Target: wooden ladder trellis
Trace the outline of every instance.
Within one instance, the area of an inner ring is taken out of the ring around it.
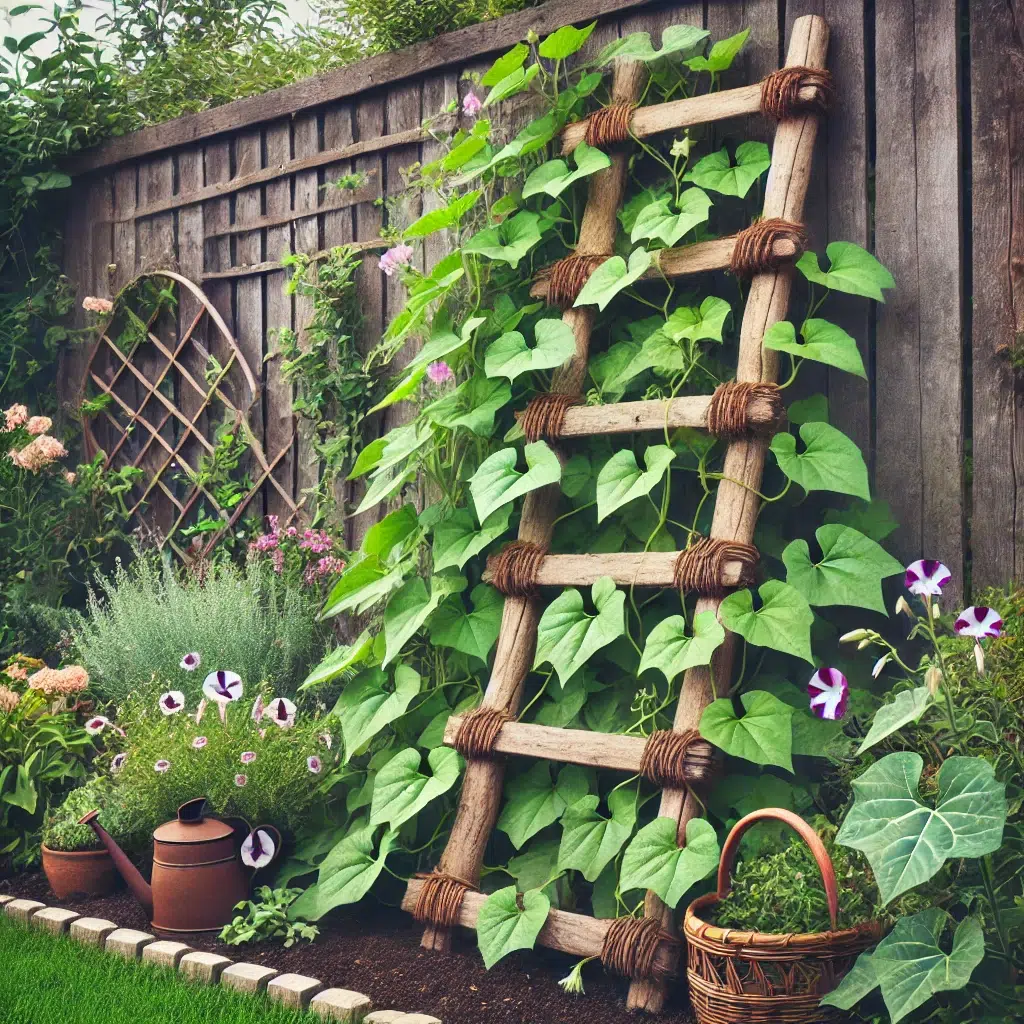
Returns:
[[[787,316],[794,262],[805,244],[801,223],[818,123],[831,93],[825,65],[829,28],[818,15],[795,20],[785,67],[759,84],[634,110],[625,120],[620,114],[640,96],[645,71],[640,63],[620,61],[616,64],[610,106],[563,132],[565,150],[584,139],[607,142],[607,123],[617,109],[623,128],[619,141],[761,111],[778,121],[761,220],[736,236],[661,252],[655,275],[673,276],[729,268],[752,275],[741,327],[736,381],[719,387],[714,395],[627,403],[591,408],[568,405],[583,389],[594,308],[565,308],[562,319],[575,332],[576,353],[553,377],[552,394],[539,400],[541,432],[556,448],[558,438],[683,427],[709,429],[729,440],[709,538],[683,552],[548,555],[560,492],[557,484],[529,493],[525,499],[516,549],[529,560],[528,586],[508,588],[492,672],[480,709],[449,720],[444,742],[467,754],[467,764],[456,820],[436,871],[410,882],[402,905],[425,923],[424,947],[447,950],[454,925],[473,929],[486,896],[477,890],[485,847],[499,814],[506,754],[643,774],[663,788],[659,814],[678,820],[678,842],[701,806],[689,788],[706,780],[710,747],[695,734],[702,712],[730,680],[736,639],[730,632],[708,665],[685,672],[672,730],[647,738],[554,728],[515,721],[525,680],[532,666],[540,611],[535,588],[552,585],[586,585],[608,575],[618,584],[696,589],[696,613],[717,609],[726,591],[750,584],[758,496],[769,439],[782,422],[777,353],[761,346],[766,329]],[[607,968],[632,977],[628,1007],[660,1011],[681,952],[672,927],[672,911],[651,891],[647,894],[644,918],[601,919],[552,909],[538,938],[540,944],[581,957],[600,957]],[[612,252],[625,187],[628,155],[620,146],[611,153],[611,166],[592,177],[574,264],[578,270],[588,258],[587,271]],[[555,300],[564,288],[549,275],[538,281],[533,293]]]

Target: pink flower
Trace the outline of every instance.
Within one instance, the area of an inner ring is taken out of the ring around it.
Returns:
[[[112,773],[116,774],[122,769],[127,759],[127,754],[122,752],[114,756],[111,762],[110,769]]]
[[[113,309],[113,303],[108,299],[92,296],[87,296],[83,299],[82,306],[85,311],[100,313],[110,313]]]
[[[380,258],[379,262],[381,270],[388,276],[393,276],[397,269],[401,266],[409,264],[414,254],[412,247],[406,244],[400,244],[387,250]]]
[[[267,515],[267,522],[271,532],[276,534],[279,529],[279,517],[274,514]]]
[[[67,455],[66,449],[60,442],[45,433],[36,437],[19,451],[12,449],[9,453],[9,457],[14,464],[20,468],[36,473],[58,459]]]
[[[158,773],[164,773],[168,772],[171,766],[171,761],[164,759],[159,759],[154,764],[154,771]]]
[[[831,720],[838,720],[844,717],[847,708],[849,687],[846,677],[837,669],[825,667],[820,669],[812,675],[807,686],[807,691],[810,697],[810,710],[820,718]]]
[[[179,663],[179,667],[188,672],[194,671],[201,663],[201,655],[197,652],[191,652],[184,655]]]
[[[279,548],[272,552],[272,566],[275,573],[281,575],[283,571],[284,563],[284,552]]]
[[[322,762],[320,758],[314,755],[307,758],[307,767],[310,773],[315,774],[321,773],[322,769]]]
[[[952,578],[950,570],[942,563],[934,560],[918,560],[907,566],[905,576],[905,586],[911,593],[921,596],[937,596],[941,594],[943,588]]]
[[[443,361],[429,363],[426,369],[426,374],[431,383],[438,385],[449,383],[454,380],[454,373],[448,364]]]
[[[257,756],[256,752],[252,751],[245,751],[240,756],[240,761],[243,765],[247,765],[253,762]]]
[[[260,868],[270,863],[276,852],[276,845],[269,833],[262,829],[256,829],[246,837],[241,846],[241,858],[244,864],[252,868]]]
[[[239,773],[235,775],[234,780],[234,784],[239,788],[243,787],[247,784],[248,780],[247,775]]]
[[[984,606],[970,606],[960,613],[954,624],[954,630],[958,635],[971,637],[978,640],[986,638],[998,638],[1001,634],[1003,622],[998,613],[994,609]]]
[[[205,747],[208,742],[208,738],[205,736],[196,736],[192,742],[192,747],[197,750]]]
[[[255,550],[262,553],[276,549],[278,547],[279,539],[277,533],[263,534],[254,541],[254,546]]]
[[[296,708],[294,703],[285,697],[276,697],[267,706],[267,716],[282,729],[289,728],[295,724]]]
[[[29,419],[29,415],[27,407],[21,404],[13,404],[4,412],[6,427],[6,431],[11,431],[22,425]]]
[[[86,732],[90,735],[96,735],[102,732],[105,728],[111,724],[108,718],[101,716],[96,716],[86,722],[84,726]]]
[[[45,416],[37,415],[30,418],[25,425],[25,428],[30,435],[37,436],[46,433],[52,426],[52,418]]]
[[[482,109],[483,105],[480,99],[471,91],[464,97],[462,106],[464,114],[469,117],[476,117]]]
[[[170,715],[180,712],[184,707],[184,694],[180,691],[166,691],[159,699],[159,705],[160,709],[164,715]]]

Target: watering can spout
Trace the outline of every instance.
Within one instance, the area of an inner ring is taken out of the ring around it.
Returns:
[[[110,854],[115,866],[147,914],[152,918],[153,908],[152,887],[147,883],[139,871],[108,833],[97,820],[99,811],[94,809],[82,817],[78,823],[88,825],[95,833]]]

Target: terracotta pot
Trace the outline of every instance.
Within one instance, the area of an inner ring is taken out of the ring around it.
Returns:
[[[69,852],[52,850],[42,845],[42,865],[51,889],[57,898],[64,898],[74,893],[92,896],[109,895],[119,887],[120,877],[109,853],[105,849]]]

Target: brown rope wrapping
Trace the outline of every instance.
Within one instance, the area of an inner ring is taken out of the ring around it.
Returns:
[[[756,432],[772,433],[783,420],[784,412],[780,387],[774,383],[746,382],[729,381],[722,384],[716,388],[707,411],[707,430],[718,438],[742,437]],[[771,421],[755,425],[750,422],[749,413],[751,403],[756,400],[763,400],[771,404],[774,416]]]
[[[452,742],[454,749],[468,760],[488,759],[494,756],[494,747],[502,727],[513,718],[507,711],[495,708],[479,707],[463,716],[459,729]]]
[[[659,943],[664,942],[674,943],[678,941],[662,930],[657,920],[650,918],[621,917],[612,921],[604,939],[600,956],[603,966],[612,973],[633,979],[646,979],[665,972],[658,970],[655,959]]]
[[[713,776],[717,767],[714,747],[702,738],[696,728],[680,732],[660,729],[652,733],[645,744],[640,766],[640,774],[660,788],[682,789],[708,782]]]
[[[567,308],[572,306],[586,282],[597,267],[610,257],[603,255],[584,255],[573,253],[552,265],[547,273],[548,290],[547,299],[549,304]]]
[[[723,597],[733,588],[723,584],[722,580],[726,563],[738,561],[742,565],[736,588],[752,586],[756,581],[756,569],[759,559],[758,551],[753,545],[720,539],[702,537],[677,556],[674,572],[674,584],[680,591],[693,592],[708,597]]]
[[[828,70],[801,66],[790,66],[771,73],[761,82],[761,111],[767,118],[777,121],[805,113],[827,114],[834,100],[834,88],[832,76]],[[813,99],[804,101],[798,94],[803,87],[813,87],[816,91]]]
[[[585,142],[590,146],[600,148],[627,141],[630,137],[629,127],[635,104],[629,103],[620,103],[604,107],[590,114],[586,120]]]
[[[773,271],[782,266],[796,261],[807,247],[807,235],[803,225],[780,218],[767,218],[755,222],[737,235],[730,262],[730,268],[734,275],[746,278]],[[777,257],[774,252],[775,243],[782,240],[790,240],[797,249],[793,256]]]
[[[412,912],[415,921],[422,925],[432,924],[442,928],[453,928],[458,922],[459,914],[464,896],[469,891],[475,891],[477,887],[468,881],[435,870],[429,873],[420,873],[415,876],[423,879],[423,884]]]
[[[549,393],[536,396],[522,413],[517,413],[516,417],[528,441],[532,443],[541,439],[555,440],[561,436],[566,413],[569,408],[580,403],[582,399],[580,395],[557,393]]]
[[[539,595],[537,576],[541,563],[547,552],[545,548],[528,541],[514,541],[503,549],[500,553],[488,559],[487,574],[490,583],[505,596],[531,598]]]

